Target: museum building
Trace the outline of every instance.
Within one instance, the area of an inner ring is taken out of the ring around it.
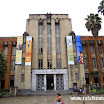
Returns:
[[[91,81],[94,83],[98,83],[98,77],[95,77],[89,73],[93,72],[91,71],[95,71],[100,70],[100,79],[102,84],[103,84],[104,74],[104,37],[102,36],[95,37],[91,36],[79,36],[82,49],[83,57],[83,62],[79,63],[77,59],[78,59],[77,37],[79,37],[72,32],[72,25],[71,20],[68,15],[69,14],[30,14],[29,17],[26,22],[26,32],[24,32],[23,36],[19,37],[3,38],[2,36],[0,39],[1,43],[0,44],[0,51],[2,51],[7,58],[7,63],[8,61],[7,67],[8,67],[5,79],[1,81],[1,88],[9,89],[12,86],[16,86],[19,88],[17,89],[25,90],[29,90],[33,91],[40,90],[69,90],[69,89],[82,87],[82,85],[87,84]],[[98,67],[99,64],[99,68]]]

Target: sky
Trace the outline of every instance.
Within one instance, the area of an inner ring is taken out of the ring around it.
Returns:
[[[88,32],[85,26],[86,20],[84,20],[90,13],[94,13],[94,14],[98,13],[98,7],[100,4],[101,0],[1,0],[0,3],[0,37],[11,37],[22,36],[23,34],[26,30],[26,19],[30,18],[29,17],[29,14],[45,14],[49,13],[54,14],[68,14],[72,21],[72,31],[74,31],[76,35],[87,36],[92,36],[91,32]],[[102,19],[102,28],[99,32],[99,36],[104,36],[104,16],[99,13],[99,15]]]

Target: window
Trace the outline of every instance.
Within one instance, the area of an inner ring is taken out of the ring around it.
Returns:
[[[16,46],[12,46],[12,55],[16,55]]]
[[[61,60],[59,59],[55,61],[57,61],[57,69],[61,69]]]
[[[47,24],[47,53],[50,54],[52,53],[52,47],[51,34],[51,24]]]
[[[11,70],[15,70],[15,60],[11,60]]]
[[[55,24],[55,29],[56,41],[56,54],[60,54],[60,33],[59,24]]]
[[[42,54],[43,52],[43,24],[41,24],[43,23],[39,24],[39,33],[38,42],[38,46],[39,50],[38,48],[39,54]]]
[[[48,69],[52,69],[52,60],[48,60]]]
[[[88,69],[88,59],[86,58],[84,58],[84,68],[87,69]]]
[[[92,59],[93,68],[96,68],[96,60],[97,59],[93,58]]]
[[[39,69],[43,69],[43,60],[39,60],[38,65]]]
[[[21,77],[21,82],[24,82],[24,74],[22,74]]]
[[[3,54],[6,55],[7,55],[8,51],[8,46],[4,46],[3,50]]]
[[[104,72],[102,72],[103,74],[103,81],[104,79]]]
[[[94,46],[92,43],[90,46],[91,50],[91,54],[94,54],[95,53]]]
[[[99,53],[102,54],[102,45],[100,44],[98,45],[99,51]]]
[[[76,80],[78,81],[79,80],[79,76],[78,73],[75,73]]]
[[[100,58],[101,64],[102,69],[104,66],[104,59],[102,58]]]
[[[25,66],[25,58],[22,58],[22,68],[26,67]]]
[[[82,48],[83,55],[84,54],[88,53],[87,52],[86,44],[85,46],[83,43]]]

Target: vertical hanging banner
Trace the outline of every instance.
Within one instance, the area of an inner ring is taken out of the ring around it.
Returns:
[[[25,59],[25,65],[31,65],[31,59],[32,47],[32,36],[26,36],[26,46]]]
[[[74,61],[73,50],[72,37],[73,36],[66,36],[67,47],[67,51],[68,61],[69,66],[71,64],[74,64]]]
[[[17,41],[16,52],[16,60],[15,64],[17,64],[17,65],[22,63],[22,47],[23,41],[23,37],[17,37]]]
[[[81,36],[75,36],[76,42],[77,55],[77,59],[79,64],[83,64],[83,58],[82,47]]]

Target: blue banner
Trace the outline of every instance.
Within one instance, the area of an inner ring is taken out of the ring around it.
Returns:
[[[79,64],[83,64],[83,58],[82,47],[81,36],[75,36],[76,42],[77,55],[77,59]]]

